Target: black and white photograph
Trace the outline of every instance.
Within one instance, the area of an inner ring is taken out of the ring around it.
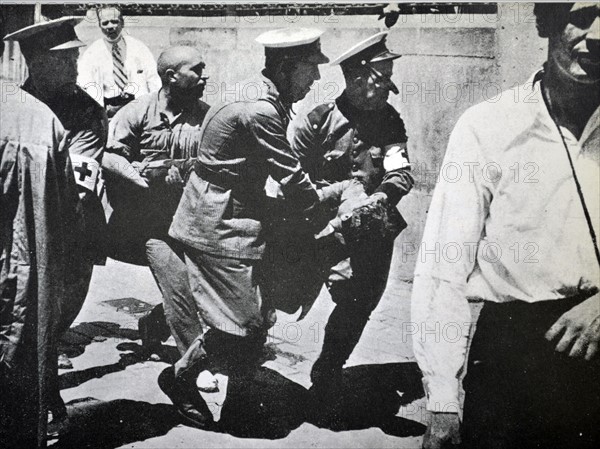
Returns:
[[[600,2],[363,2],[111,1],[2,1],[0,8],[0,449],[202,449],[206,448],[589,449],[600,447]]]

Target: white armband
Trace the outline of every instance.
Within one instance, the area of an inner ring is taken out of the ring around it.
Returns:
[[[383,165],[386,172],[410,167],[406,145],[406,143],[401,143],[397,144],[386,145],[385,150],[386,150]]]

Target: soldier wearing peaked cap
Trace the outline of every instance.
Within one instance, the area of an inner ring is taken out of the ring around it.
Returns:
[[[159,384],[191,426],[206,427],[213,423],[212,415],[194,384],[198,373],[215,354],[210,335],[219,337],[221,350],[229,342],[233,373],[241,374],[254,367],[265,341],[268,328],[274,323],[274,314],[270,306],[266,304],[258,288],[259,268],[265,245],[263,222],[268,214],[265,185],[269,176],[279,183],[293,210],[299,213],[310,210],[322,200],[335,199],[337,194],[334,188],[318,191],[293,154],[286,136],[291,105],[305,97],[314,81],[320,78],[318,65],[329,61],[320,50],[320,31],[311,29],[271,30],[256,39],[265,47],[265,67],[260,77],[245,81],[261,89],[261,97],[249,99],[240,98],[213,105],[206,115],[200,138],[199,152],[169,231],[170,236],[182,244],[192,292],[202,317],[212,330],[199,337],[177,363],[159,375]]]
[[[344,180],[352,179],[360,181],[369,197],[367,206],[383,207],[395,231],[388,235],[372,233],[365,242],[357,247],[348,243],[340,234],[334,233],[339,239],[330,249],[342,255],[342,260],[328,270],[327,286],[336,305],[326,325],[322,351],[311,372],[311,378],[316,397],[325,398],[327,392],[339,382],[343,366],[358,342],[370,315],[381,299],[389,273],[394,237],[406,226],[396,207],[401,198],[411,190],[413,183],[407,152],[407,138],[404,124],[398,113],[387,101],[390,92],[399,93],[391,78],[393,74],[393,61],[401,56],[390,51],[386,45],[387,32],[380,32],[360,42],[342,54],[331,63],[341,65],[346,84],[344,92],[332,103],[320,105],[296,122],[292,140],[292,148],[313,181],[320,187]]]
[[[70,223],[74,230],[79,227],[78,235],[70,254],[72,265],[67,281],[71,288],[71,295],[66,302],[57,321],[59,333],[68,329],[81,309],[88,290],[94,263],[103,263],[102,250],[102,237],[106,225],[103,208],[99,199],[99,168],[106,142],[108,122],[104,110],[84,91],[76,85],[79,48],[85,45],[78,39],[74,27],[84,18],[64,17],[53,20],[43,18],[42,22],[28,26],[6,36],[6,40],[18,41],[27,64],[29,75],[23,86],[23,90],[45,103],[56,115],[66,131],[65,139],[79,192],[79,200],[77,222]],[[66,419],[66,408],[60,398],[57,375],[50,377],[52,400],[50,405],[54,418]]]

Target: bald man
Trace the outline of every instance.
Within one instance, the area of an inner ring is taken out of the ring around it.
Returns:
[[[107,186],[109,198],[114,211],[109,224],[112,257],[130,262],[148,263],[162,293],[168,328],[160,323],[164,321],[162,308],[158,308],[140,320],[140,332],[144,346],[152,352],[169,337],[169,328],[182,355],[191,343],[202,331],[195,304],[189,289],[185,265],[180,245],[168,236],[167,232],[181,195],[186,162],[197,156],[199,145],[199,131],[209,106],[201,100],[207,78],[203,73],[205,65],[199,51],[193,47],[179,46],[167,49],[160,55],[157,64],[162,86],[160,90],[141,97],[123,107],[110,122],[107,152],[104,162],[107,172]],[[168,172],[171,180],[175,174],[175,183],[167,181]]]

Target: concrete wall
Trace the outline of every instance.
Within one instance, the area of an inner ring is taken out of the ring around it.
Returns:
[[[427,15],[401,16],[397,24],[390,30],[389,47],[405,55],[396,62],[394,80],[402,92],[389,100],[401,113],[408,130],[410,156],[415,168],[416,187],[410,195],[402,200],[400,207],[410,225],[397,241],[397,268],[392,275],[405,279],[411,279],[416,257],[413,253],[419,245],[431,196],[450,132],[459,116],[471,105],[486,100],[492,101],[496,94],[526,79],[545,59],[545,42],[537,37],[531,4],[500,4],[497,15]],[[203,51],[211,80],[205,95],[205,102],[214,102],[218,95],[230,95],[244,86],[234,84],[260,71],[263,61],[262,50],[253,39],[265,30],[286,26],[318,27],[327,30],[322,39],[323,51],[332,58],[363,38],[386,28],[375,16],[306,17],[298,18],[273,17],[235,18],[131,17],[126,20],[126,31],[145,42],[156,57],[168,46],[176,44],[194,44]],[[322,78],[303,102],[294,108],[300,113],[319,103],[333,100],[343,89],[343,81],[339,67],[322,67]],[[101,36],[93,15],[78,27],[78,34],[88,44]]]

